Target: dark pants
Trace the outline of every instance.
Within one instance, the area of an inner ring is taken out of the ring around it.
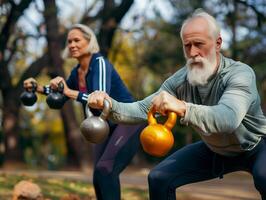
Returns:
[[[130,162],[137,151],[140,145],[139,136],[141,131],[145,126],[145,124],[139,125],[120,125],[115,126],[117,127],[113,130],[112,129],[110,136],[104,143],[95,145],[94,149],[95,165],[94,167],[93,180],[94,187],[97,199],[100,200],[120,200],[120,186],[119,175],[125,168]]]
[[[253,176],[255,187],[261,193],[262,200],[266,200],[266,140],[262,139],[258,145],[251,151],[247,152],[235,157],[228,157],[219,155],[211,151],[202,141],[189,145],[188,145],[172,154],[156,166],[150,173],[148,177],[149,186],[150,200],[176,200],[176,188],[188,184],[216,178],[228,173],[242,170],[250,172]]]

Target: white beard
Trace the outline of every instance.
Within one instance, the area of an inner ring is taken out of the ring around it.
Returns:
[[[208,58],[199,57],[191,58],[187,59],[187,63],[186,63],[188,70],[187,77],[190,84],[194,86],[199,85],[206,85],[210,76],[214,74],[216,67],[216,61],[215,48],[214,51],[210,52],[210,54],[208,57]]]

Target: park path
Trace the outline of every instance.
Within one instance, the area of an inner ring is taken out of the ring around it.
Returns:
[[[177,199],[185,199],[184,197],[189,197],[186,199],[200,200],[259,200],[259,194],[255,189],[253,184],[252,177],[248,173],[242,172],[237,172],[224,176],[223,180],[216,179],[199,183],[187,185],[177,189]],[[11,175],[28,175],[47,178],[57,178],[73,180],[78,180],[87,182],[91,183],[92,179],[92,172],[90,168],[82,172],[80,171],[40,171],[18,170],[0,170],[0,177],[2,174]],[[121,186],[135,187],[147,189],[147,175],[150,169],[146,168],[140,168],[128,167],[121,175]]]
[[[256,189],[255,189],[251,175],[245,172],[236,172],[226,175],[225,174],[223,179],[214,179],[209,181],[205,181],[200,183],[191,184],[181,187],[176,190],[177,195],[177,199],[184,199],[184,196],[191,197],[187,199],[198,200],[260,200],[260,196]],[[149,169],[143,168],[139,170],[134,170],[130,172],[130,170],[124,172],[121,177],[121,183],[126,185],[139,186],[147,188],[147,177]]]

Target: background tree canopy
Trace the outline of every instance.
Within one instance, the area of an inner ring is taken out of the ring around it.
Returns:
[[[216,17],[222,28],[222,35],[224,42],[222,52],[227,56],[249,64],[255,71],[257,75],[258,86],[262,99],[262,108],[266,111],[266,49],[266,4],[265,0],[214,0],[206,1],[190,0],[186,1],[178,0],[147,0],[143,1],[139,0],[81,0],[77,1],[49,0],[26,0],[14,1],[0,0],[0,78],[0,119],[2,125],[0,131],[0,156],[2,164],[5,160],[21,160],[33,165],[42,164],[52,169],[65,163],[71,164],[71,162],[81,165],[86,164],[90,159],[90,145],[85,143],[79,132],[79,124],[84,117],[79,104],[69,101],[60,112],[48,109],[44,97],[39,96],[38,104],[30,108],[23,107],[18,99],[23,90],[22,86],[23,80],[29,77],[36,77],[40,83],[47,84],[49,79],[59,75],[64,77],[68,76],[71,69],[76,63],[72,60],[62,60],[61,53],[64,47],[67,30],[72,23],[84,23],[91,27],[97,35],[102,53],[110,59],[137,100],[141,99],[155,91],[166,78],[185,64],[179,32],[183,20],[197,8],[202,8]],[[197,135],[190,129],[176,125],[176,144],[177,148],[198,139]]]

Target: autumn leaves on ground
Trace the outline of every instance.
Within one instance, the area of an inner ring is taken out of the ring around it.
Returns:
[[[1,171],[0,176],[0,200],[7,200],[12,199],[15,193],[14,187],[23,181],[28,181],[29,184],[34,183],[40,188],[43,199],[37,199],[40,200],[96,200],[93,187],[91,183],[91,172],[88,173],[68,171],[52,171],[54,172],[46,171],[17,171]],[[260,200],[259,195],[254,186],[251,176],[247,173],[241,172],[231,174],[227,175],[226,174],[223,180],[216,179],[199,183],[187,185],[177,189],[177,199],[180,200]],[[148,200],[147,177],[147,170],[139,169],[129,170],[127,168],[121,176],[122,194],[122,200]],[[33,189],[36,195],[37,189]],[[20,187],[19,192],[24,189]],[[28,193],[30,189],[26,189]]]
[[[42,196],[39,197],[38,200],[96,200],[96,199],[92,185],[84,182],[78,181],[68,181],[61,179],[48,178],[48,179],[43,178],[39,178],[27,175],[21,176],[12,176],[2,175],[0,178],[0,200],[5,200],[14,198],[14,193],[16,193],[15,188],[24,184],[24,187],[22,186],[22,190],[27,190],[27,193],[29,193],[29,188],[33,188],[33,193],[36,193],[36,186],[40,187]],[[122,200],[144,200],[148,199],[148,193],[147,189],[130,187],[122,187]],[[180,200],[191,200],[188,194],[180,194]],[[198,200],[194,198],[193,198],[193,200]],[[17,200],[16,198],[12,200]]]
[[[31,188],[30,182],[37,184],[41,188],[41,192],[45,200],[87,200],[92,200],[96,199],[94,193],[92,185],[84,182],[78,181],[67,181],[62,179],[48,178],[39,178],[34,176],[26,175],[21,176],[11,175],[2,175],[0,178],[0,199],[3,200],[12,199],[14,192],[14,186],[20,182],[21,183],[26,185],[25,187]],[[123,187],[123,199],[129,199],[136,200],[147,199],[147,191],[144,189],[137,189],[129,187]],[[33,188],[34,192],[36,192],[35,186]],[[24,180],[24,183],[19,181]]]

